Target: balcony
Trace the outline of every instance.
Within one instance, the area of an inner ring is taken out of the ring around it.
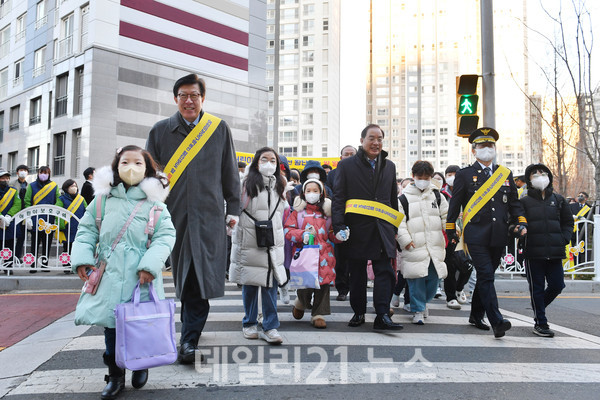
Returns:
[[[34,78],[38,76],[43,75],[45,72],[45,68],[46,70],[45,64],[33,69],[33,76]]]
[[[11,10],[11,2],[12,1],[8,0],[3,3],[5,4],[0,5],[0,18],[2,18],[9,14],[9,13]]]
[[[26,32],[24,28],[22,31],[16,33],[15,37],[15,41],[18,41],[25,38]]]
[[[72,35],[69,36],[57,42],[57,50],[56,54],[57,54],[56,60],[61,60],[70,56],[73,54],[73,40]]]
[[[17,123],[13,123],[9,125],[9,131],[11,131],[18,130],[19,128],[19,122],[15,122]]]
[[[39,29],[47,23],[47,15],[36,20],[35,25],[35,29],[37,30]]]
[[[41,115],[35,115],[31,117],[29,121],[31,126],[32,125],[42,122],[41,121]]]
[[[9,52],[9,46],[10,42],[9,41],[3,42],[5,43],[0,44],[0,58],[5,57]]]
[[[13,86],[15,87],[20,85],[23,81],[23,77],[21,75],[20,77],[14,78],[13,82]]]

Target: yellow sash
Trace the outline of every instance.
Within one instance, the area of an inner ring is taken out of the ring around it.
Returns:
[[[467,204],[463,212],[463,235],[467,225],[470,221],[496,193],[508,178],[510,173],[509,169],[503,166],[499,166],[490,178],[488,178],[482,186],[476,191]]]
[[[585,217],[590,210],[590,207],[586,204],[584,204],[584,205],[581,209],[576,215],[576,218],[573,219],[576,221],[581,217]],[[577,229],[577,224],[575,223],[574,226],[573,231],[574,233]]]
[[[69,211],[74,214],[83,202],[84,199],[83,198],[79,193],[67,209]]]
[[[379,202],[366,200],[354,199],[346,201],[345,213],[354,213],[379,218],[399,228],[399,226],[404,216],[402,213],[390,207]]]
[[[17,189],[11,188],[9,187],[8,191],[5,194],[0,201],[0,213],[4,211],[14,196],[17,191],[15,190]]]
[[[171,190],[185,169],[192,160],[199,152],[210,138],[220,123],[221,119],[205,112],[203,116],[196,127],[188,134],[183,142],[179,146],[168,162],[164,171],[170,181]]]
[[[38,192],[34,195],[33,202],[34,205],[38,204],[38,203],[46,197],[51,191],[55,189],[57,185],[55,182],[51,182],[45,186]]]

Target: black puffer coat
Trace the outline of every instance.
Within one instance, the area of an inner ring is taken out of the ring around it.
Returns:
[[[573,229],[573,217],[566,201],[562,195],[553,192],[552,184],[553,178],[549,169],[544,164],[533,164],[527,167],[525,174],[528,190],[527,195],[520,199],[523,206],[528,223],[525,253],[526,258],[539,259],[565,259],[565,246],[569,243]],[[544,191],[544,198],[542,198],[542,192],[531,185],[530,176],[532,172],[538,170],[542,170],[548,173],[550,184]]]

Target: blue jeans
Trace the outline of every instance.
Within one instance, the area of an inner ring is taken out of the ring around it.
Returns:
[[[541,259],[527,259],[525,264],[527,279],[529,283],[529,287],[532,305],[535,315],[535,321],[537,325],[547,325],[547,320],[545,312],[546,307],[560,294],[565,286],[564,279],[564,273],[561,259],[556,259],[547,260]],[[548,286],[544,287],[547,281]]]
[[[258,305],[258,291],[261,290],[262,308],[263,319],[262,324],[264,332],[265,331],[278,328],[280,326],[277,313],[277,288],[276,281],[274,281],[275,284],[270,288],[247,285],[243,285],[242,289],[242,293],[245,315],[242,322],[244,327],[247,327],[257,325]]]
[[[114,328],[109,328],[105,327],[104,329],[105,343],[106,350],[105,351],[106,356],[110,356],[114,357],[115,355],[116,349],[115,351],[116,345],[116,329]]]
[[[428,269],[428,275],[425,277],[414,279],[407,279],[410,293],[410,306],[411,312],[422,312],[426,309],[426,304],[434,298],[437,290],[439,280],[437,272],[432,261],[431,260]]]

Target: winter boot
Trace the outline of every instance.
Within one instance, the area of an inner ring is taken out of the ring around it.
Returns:
[[[131,380],[132,385],[135,389],[139,389],[143,387],[147,382],[148,378],[148,369],[144,369],[144,370],[133,371],[132,374],[132,382]]]
[[[105,354],[103,355],[104,363],[108,366],[109,374],[105,376],[105,380],[107,384],[101,394],[101,399],[106,400],[116,399],[119,393],[124,389],[125,383],[125,370],[120,368],[116,364],[114,355],[110,356]]]

